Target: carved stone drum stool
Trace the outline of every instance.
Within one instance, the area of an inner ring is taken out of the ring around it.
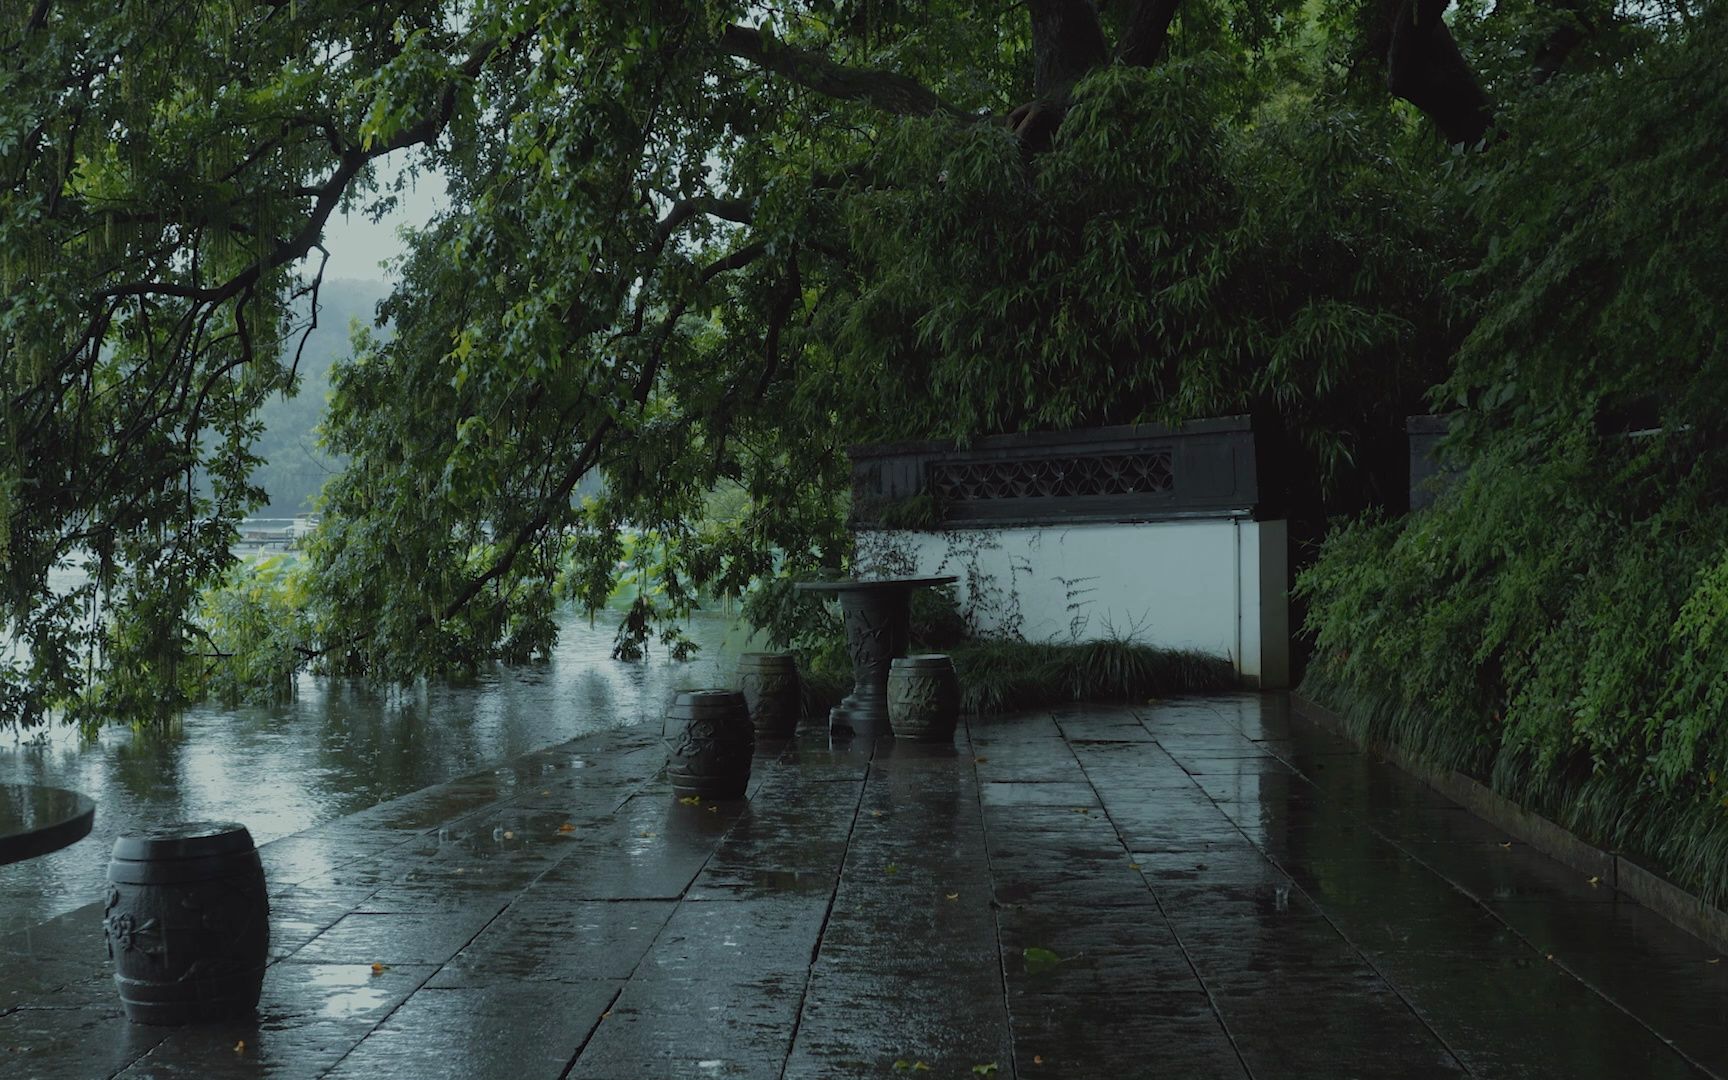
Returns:
[[[710,689],[679,692],[667,713],[668,722],[682,725],[682,733],[674,744],[666,773],[678,795],[718,799],[742,798],[748,785],[754,751],[754,733],[743,693],[730,690]]]
[[[124,1011],[133,1022],[164,1025],[243,1018],[256,1010],[268,954],[269,912],[263,868],[248,829],[232,822],[180,823],[116,839],[109,868],[104,930]]]
[[[956,731],[960,704],[960,688],[951,659],[948,655],[926,654],[892,659],[887,682],[887,705],[892,731],[897,739],[937,742],[952,741]]]
[[[756,652],[741,654],[738,667],[739,682],[756,735],[760,738],[787,738],[794,734],[802,712],[802,695],[795,659],[791,653]]]

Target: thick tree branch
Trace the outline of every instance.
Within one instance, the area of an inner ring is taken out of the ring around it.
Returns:
[[[965,115],[964,111],[910,77],[887,70],[856,68],[837,63],[818,52],[788,45],[761,31],[732,24],[723,30],[719,41],[721,51],[779,75],[820,94],[841,100],[860,101],[893,114],[918,116],[936,114]]]
[[[1119,48],[1119,58],[1128,65],[1138,67],[1151,67],[1161,60],[1167,45],[1170,27],[1181,0],[1138,0],[1131,14]]]
[[[99,290],[94,294],[98,298],[151,295],[170,296],[205,304],[218,304],[235,297],[254,285],[267,272],[304,257],[321,238],[325,224],[339,204],[348,186],[369,161],[388,150],[373,152],[349,149],[330,177],[317,187],[318,194],[313,209],[301,226],[288,240],[276,245],[270,253],[220,285],[206,286],[150,280],[134,281]]]
[[[1492,122],[1493,109],[1488,98],[1442,17],[1451,0],[1395,0],[1387,60],[1388,91],[1416,106],[1433,121],[1450,143],[1471,145],[1481,140]]]
[[[27,37],[32,33],[45,26],[52,6],[52,0],[37,0],[31,15],[26,21],[23,28],[23,36]]]
[[[721,274],[746,266],[766,252],[765,242],[752,242],[702,267],[698,275],[698,284],[705,285]]]
[[[1068,100],[1075,84],[1089,72],[1110,62],[1110,53],[1093,0],[1028,0],[1034,60],[1034,99],[1012,110],[1006,122],[1019,141],[1026,162],[1049,147],[1066,114]]]
[[[708,215],[741,224],[750,224],[753,220],[752,206],[748,200],[719,198],[714,196],[696,196],[674,203],[658,226],[655,241],[651,250],[656,258],[676,232],[685,222],[698,215]]]

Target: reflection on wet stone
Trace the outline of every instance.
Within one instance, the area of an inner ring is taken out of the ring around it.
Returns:
[[[860,740],[841,746],[807,732],[757,755],[747,802],[680,804],[658,770],[665,754],[650,732],[621,730],[530,753],[263,846],[274,913],[272,963],[256,1022],[152,1032],[121,1019],[101,952],[99,909],[86,908],[0,936],[0,1075],[42,1077],[327,1077],[826,1078],[897,1076],[1291,1078],[1497,1076],[1614,1078],[1728,1075],[1728,974],[1693,940],[1613,891],[1496,834],[1412,779],[1341,745],[1272,696],[1230,695],[1129,709],[1077,707],[969,724],[949,748]]]

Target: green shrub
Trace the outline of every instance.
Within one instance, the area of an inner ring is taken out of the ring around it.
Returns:
[[[1728,183],[1728,93],[1723,93],[1728,21],[1717,4],[1684,29],[1655,25],[1641,55],[1557,80],[1501,118],[1500,136],[1468,177],[1487,255],[1464,284],[1478,295],[1478,320],[1436,402],[1464,411],[1448,450],[1462,474],[1431,508],[1400,521],[1360,520],[1335,530],[1299,584],[1315,646],[1304,688],[1346,715],[1362,737],[1393,742],[1437,765],[1460,769],[1600,844],[1644,855],[1712,899],[1728,896],[1728,650],[1728,450],[1721,417],[1728,398]]]
[[[1307,628],[1317,645],[1303,687],[1345,714],[1363,739],[1396,743],[1438,765],[1462,770],[1599,843],[1653,857],[1678,878],[1715,896],[1728,895],[1728,789],[1728,744],[1723,723],[1728,681],[1728,507],[1718,498],[1728,467],[1721,454],[1679,438],[1654,440],[1630,455],[1627,440],[1576,440],[1542,453],[1515,439],[1493,448],[1432,509],[1397,523],[1362,521],[1336,531],[1298,588],[1311,604]]]

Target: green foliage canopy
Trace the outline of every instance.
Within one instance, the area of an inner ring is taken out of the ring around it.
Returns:
[[[999,3],[815,0],[772,8],[722,0],[400,0],[360,7],[328,0],[194,0],[173,6],[13,0],[0,48],[0,349],[4,358],[0,516],[5,625],[29,650],[0,674],[0,722],[34,724],[56,710],[84,718],[166,716],[224,665],[279,594],[248,587],[196,618],[199,594],[229,573],[234,523],[257,503],[257,409],[291,384],[297,303],[315,305],[321,234],[336,208],[376,197],[375,161],[400,150],[449,180],[451,209],[418,235],[381,335],[362,335],[336,379],[326,444],[350,465],[327,489],[295,611],[255,670],[277,673],[283,659],[396,678],[536,655],[551,641],[552,583],[592,609],[607,595],[628,534],[655,547],[657,583],[626,619],[627,645],[710,592],[844,562],[843,449],[847,442],[1254,410],[1289,426],[1317,469],[1341,476],[1365,429],[1394,422],[1438,378],[1462,329],[1448,275],[1469,265],[1473,250],[1442,141],[1477,144],[1513,76],[1508,62],[1473,73],[1434,2],[1365,0],[1314,11],[1277,0]],[[721,485],[745,492],[742,509],[721,523],[701,511]],[[1472,46],[1502,59],[1522,48],[1523,21]],[[69,560],[89,563],[90,584],[57,591],[48,575]],[[603,494],[575,497],[599,473]]]

